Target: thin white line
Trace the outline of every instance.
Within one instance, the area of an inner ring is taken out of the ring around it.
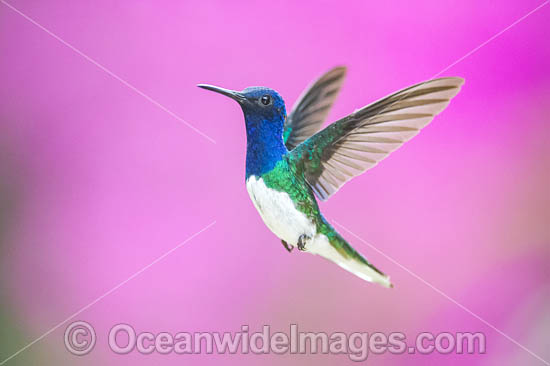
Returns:
[[[432,79],[440,75],[444,72],[451,68],[471,55],[476,52],[490,42],[501,35],[505,32],[513,27],[537,11],[544,6],[547,5],[550,0],[547,0],[540,5],[523,16],[499,32],[494,35],[478,46],[448,66],[430,78]]]
[[[185,240],[173,248],[166,252],[144,267],[130,276],[128,278],[112,288],[108,291],[77,311],[37,338],[1,362],[0,365],[3,365],[11,359],[15,357],[22,352],[47,336],[71,319],[77,316],[121,287],[164,258],[197,236],[216,224],[216,221],[214,221],[208,225]]]
[[[177,120],[185,125],[211,142],[216,144],[215,140],[200,130],[183,119],[163,105],[137,88],[108,69],[81,51],[58,36],[19,10],[4,0],[0,0],[5,5],[42,30],[90,62],[135,92],[143,97],[156,106],[170,115]]]
[[[398,266],[436,292],[459,307],[463,310],[500,334],[510,341],[524,350],[545,364],[550,366],[550,363],[539,356],[499,329],[470,310],[430,283],[422,278],[414,272],[403,265],[370,243],[366,241],[356,234],[338,222],[332,221],[337,225],[383,256]]]
[[[505,32],[510,29],[547,4],[550,0],[547,0],[541,4],[534,9],[529,12],[515,21],[505,28],[491,37],[487,40],[464,55],[454,62],[449,65],[439,72],[435,74],[426,81],[416,85],[424,84],[432,80],[451,68],[455,65],[467,58],[492,41],[501,35]],[[410,94],[414,92],[415,88],[411,90],[403,93],[400,98],[390,103],[379,111],[373,115],[368,118],[372,118],[380,114],[400,101]]]

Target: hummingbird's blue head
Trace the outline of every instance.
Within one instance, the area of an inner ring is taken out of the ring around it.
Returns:
[[[265,87],[249,87],[240,92],[204,84],[198,84],[199,87],[216,92],[229,97],[238,102],[242,109],[245,117],[247,137],[247,177],[251,174],[262,174],[272,168],[281,158],[287,151],[283,141],[283,127],[286,117],[286,112],[284,100],[275,90]]]
[[[265,87],[248,87],[240,93],[244,97],[244,101],[239,103],[241,106],[246,119],[258,123],[264,121],[268,121],[272,123],[281,123],[281,130],[286,116],[286,112],[284,100],[275,90]]]

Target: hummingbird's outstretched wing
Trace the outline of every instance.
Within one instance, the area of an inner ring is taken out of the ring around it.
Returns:
[[[289,151],[293,149],[319,130],[337,96],[346,74],[346,67],[335,67],[323,75],[307,88],[298,99],[294,105],[284,124],[283,137],[285,145]]]
[[[316,195],[322,200],[326,200],[350,179],[368,170],[414,136],[448,105],[450,99],[456,95],[464,82],[463,78],[451,77],[427,81],[402,90],[360,109],[325,128],[305,141],[290,152],[290,158],[295,161],[296,166],[301,169]]]

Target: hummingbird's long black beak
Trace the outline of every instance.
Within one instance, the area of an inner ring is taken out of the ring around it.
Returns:
[[[246,99],[242,93],[235,91],[215,86],[206,84],[198,84],[197,86],[204,89],[216,92],[218,93],[229,97],[240,103],[244,102]]]

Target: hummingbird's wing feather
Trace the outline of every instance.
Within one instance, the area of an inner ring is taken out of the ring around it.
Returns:
[[[332,69],[323,75],[307,88],[297,100],[285,122],[283,136],[286,147],[290,151],[319,130],[337,96],[346,74],[346,67],[337,67]]]
[[[332,124],[308,139],[290,152],[290,157],[303,172],[312,189],[321,200],[326,200],[349,180],[371,168],[414,136],[448,105],[450,99],[456,95],[464,82],[463,78],[452,77],[431,80],[409,87],[362,108]]]

